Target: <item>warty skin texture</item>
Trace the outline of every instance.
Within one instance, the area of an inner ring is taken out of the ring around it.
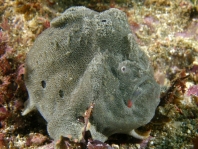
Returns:
[[[132,130],[144,125],[148,123],[153,118],[156,108],[159,103],[160,88],[154,79],[153,74],[153,70],[145,53],[139,48],[134,39],[128,24],[126,16],[122,11],[113,8],[100,13],[96,12],[84,7],[71,7],[60,16],[51,21],[51,27],[43,32],[36,40],[33,46],[27,55],[25,69],[26,67],[25,82],[29,94],[29,98],[26,102],[25,109],[22,114],[25,115],[34,109],[38,110],[47,122],[48,132],[51,137],[57,140],[62,136],[66,137],[71,135],[74,138],[81,139],[84,123],[78,121],[78,118],[84,116],[84,113],[91,103],[95,104],[87,127],[91,132],[93,139],[104,141],[111,135],[117,133],[123,133],[131,135]]]

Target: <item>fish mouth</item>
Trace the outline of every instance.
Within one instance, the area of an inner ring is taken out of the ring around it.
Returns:
[[[142,91],[146,88],[143,87],[149,84],[151,84],[149,80],[149,78],[150,77],[146,76],[144,77],[143,77],[140,79],[139,80],[136,84],[133,89],[132,96],[133,99],[136,99],[144,93],[146,91]]]

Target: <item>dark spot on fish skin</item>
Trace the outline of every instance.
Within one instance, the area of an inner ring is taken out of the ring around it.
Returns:
[[[41,85],[44,89],[46,87],[46,83],[43,79],[41,82]]]
[[[59,95],[62,99],[64,96],[64,92],[61,90],[59,90]]]
[[[111,71],[114,76],[117,77],[117,73],[115,69],[113,68],[111,68]]]

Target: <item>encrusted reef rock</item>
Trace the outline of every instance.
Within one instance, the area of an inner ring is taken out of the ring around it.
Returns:
[[[115,133],[123,133],[131,135],[133,130],[149,122],[154,115],[157,106],[159,102],[159,98],[160,88],[154,79],[153,74],[153,70],[145,53],[140,50],[134,39],[128,24],[125,13],[117,9],[110,9],[101,13],[96,12],[84,7],[71,7],[60,16],[51,21],[51,27],[44,31],[36,40],[32,48],[27,55],[25,69],[26,67],[25,81],[29,95],[23,115],[24,115],[35,109],[39,111],[48,123],[48,131],[50,136],[56,140],[63,136],[67,137],[71,136],[78,139],[82,138],[82,134],[85,124],[78,120],[83,117],[85,112],[90,105],[94,104],[87,128],[91,133],[93,138],[98,140],[105,141],[107,137]]]

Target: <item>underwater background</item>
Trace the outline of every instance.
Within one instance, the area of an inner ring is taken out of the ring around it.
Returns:
[[[66,9],[72,6],[85,6],[99,12],[112,8],[117,8],[125,12],[128,18],[129,24],[137,42],[141,49],[145,51],[148,55],[155,72],[155,78],[162,88],[162,92],[160,98],[160,103],[151,122],[139,129],[141,135],[148,135],[151,129],[150,137],[145,140],[138,140],[130,136],[119,134],[112,135],[107,142],[112,148],[149,149],[189,149],[198,148],[198,47],[198,0],[177,0],[173,1],[169,0],[18,0],[14,1],[10,0],[0,0],[0,149],[8,149],[6,148],[14,149],[33,148],[46,149],[53,148],[54,142],[47,134],[46,123],[40,114],[36,111],[26,116],[22,116],[23,106],[28,97],[27,91],[23,80],[25,71],[24,66],[26,55],[37,37],[43,31],[50,27],[50,21],[61,14]],[[71,148],[87,148],[84,144],[69,142]],[[103,143],[101,148],[108,148]],[[87,147],[92,149],[94,145]]]

